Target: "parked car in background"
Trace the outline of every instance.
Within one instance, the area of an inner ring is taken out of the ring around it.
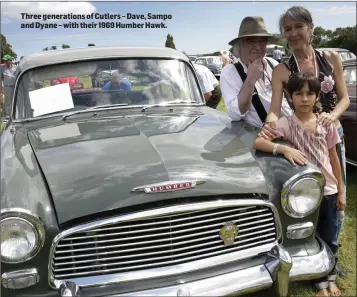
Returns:
[[[351,59],[355,59],[356,57],[353,53],[346,49],[338,48],[317,48],[317,50],[321,52],[324,51],[333,51],[337,52],[340,56],[342,60],[343,61]]]
[[[73,76],[71,77],[66,77],[58,78],[51,80],[51,86],[59,84],[68,83],[71,89],[79,89],[83,88],[83,83],[79,77],[77,76]]]
[[[89,47],[85,49],[69,49],[62,53],[47,51],[20,61],[13,105],[13,112],[1,135],[1,249],[2,297],[117,296],[220,296],[251,293],[270,288],[279,296],[287,296],[290,281],[316,279],[328,274],[334,265],[331,251],[316,234],[316,225],[325,182],[323,174],[312,165],[294,167],[285,157],[254,151],[252,145],[259,130],[242,122],[232,122],[228,115],[206,106],[193,66],[184,53],[168,48]],[[97,72],[118,69],[123,75],[142,78],[140,88],[107,93],[100,88],[87,87],[71,91],[65,86],[41,86],[37,81],[49,81],[61,77],[93,77]]]
[[[348,108],[341,117],[340,119],[344,130],[346,151],[346,162],[352,165],[357,166],[357,156],[356,135],[357,127],[356,90],[357,86],[356,81],[357,70],[356,65],[356,58],[343,61],[344,76],[350,100],[350,104]]]
[[[190,61],[193,62],[198,58],[197,56],[193,55],[188,55]]]
[[[209,68],[214,75],[219,78],[220,77],[223,66],[223,58],[220,56],[204,56],[197,58],[194,62],[194,63],[206,66],[208,68]]]

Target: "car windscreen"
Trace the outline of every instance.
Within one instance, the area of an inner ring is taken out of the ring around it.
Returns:
[[[15,119],[22,119],[80,110],[103,105],[122,105],[138,106],[157,104],[176,101],[191,103],[203,103],[198,84],[190,67],[185,62],[172,59],[115,59],[111,60],[99,60],[60,64],[36,68],[26,72],[20,77],[16,92]]]

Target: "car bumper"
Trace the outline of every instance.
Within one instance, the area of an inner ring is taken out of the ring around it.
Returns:
[[[334,263],[334,259],[331,251],[325,243],[318,238],[321,248],[318,254],[307,256],[291,257],[289,253],[281,246],[276,244],[267,255],[266,260],[264,264],[196,281],[189,282],[173,286],[157,288],[148,290],[129,292],[122,294],[109,295],[105,297],[133,296],[223,296],[232,294],[237,295],[244,295],[270,288],[273,288],[275,292],[278,296],[287,296],[290,281],[316,279],[328,274],[332,270]],[[60,296],[82,296],[78,287],[73,283],[65,283],[60,290]]]

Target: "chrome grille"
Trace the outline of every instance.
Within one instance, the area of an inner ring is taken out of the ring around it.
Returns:
[[[59,240],[54,247],[50,261],[53,279],[60,280],[117,273],[134,272],[140,270],[170,266],[248,249],[273,242],[277,239],[277,228],[274,213],[270,207],[265,205],[222,206],[208,209],[194,207],[189,207],[186,211],[172,212],[173,206],[170,213],[165,212],[165,208],[152,212],[150,217],[137,215],[135,219],[113,220],[107,219],[102,225],[98,224],[83,231],[71,232]],[[224,223],[234,221],[240,230],[233,246],[225,246],[219,234]],[[199,203],[203,206],[207,204]]]

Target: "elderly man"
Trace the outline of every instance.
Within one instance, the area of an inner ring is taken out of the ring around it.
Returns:
[[[266,29],[263,18],[249,16],[242,20],[239,30],[238,37],[229,42],[233,49],[234,56],[239,57],[238,62],[234,64],[229,64],[224,67],[221,73],[220,83],[225,105],[229,115],[233,121],[238,121],[242,120],[254,126],[261,127],[264,123],[271,104],[272,90],[272,73],[273,69],[278,63],[273,59],[266,57],[266,48],[268,43],[274,41],[273,35],[269,34]],[[286,99],[284,97],[281,110],[281,115],[291,115],[292,111]]]
[[[5,65],[0,68],[1,82],[1,87],[3,87],[3,91],[2,89],[1,92],[4,96],[4,100],[3,117],[9,117],[11,113],[12,99],[13,91],[15,83],[17,67],[13,64],[13,59],[14,58],[9,55],[5,55],[3,58],[4,62],[5,60]]]
[[[206,67],[205,66],[193,63],[193,65],[195,68],[198,78],[200,86],[206,102],[206,105],[211,108],[216,109],[221,99],[222,95],[219,83],[218,81],[212,72]]]

